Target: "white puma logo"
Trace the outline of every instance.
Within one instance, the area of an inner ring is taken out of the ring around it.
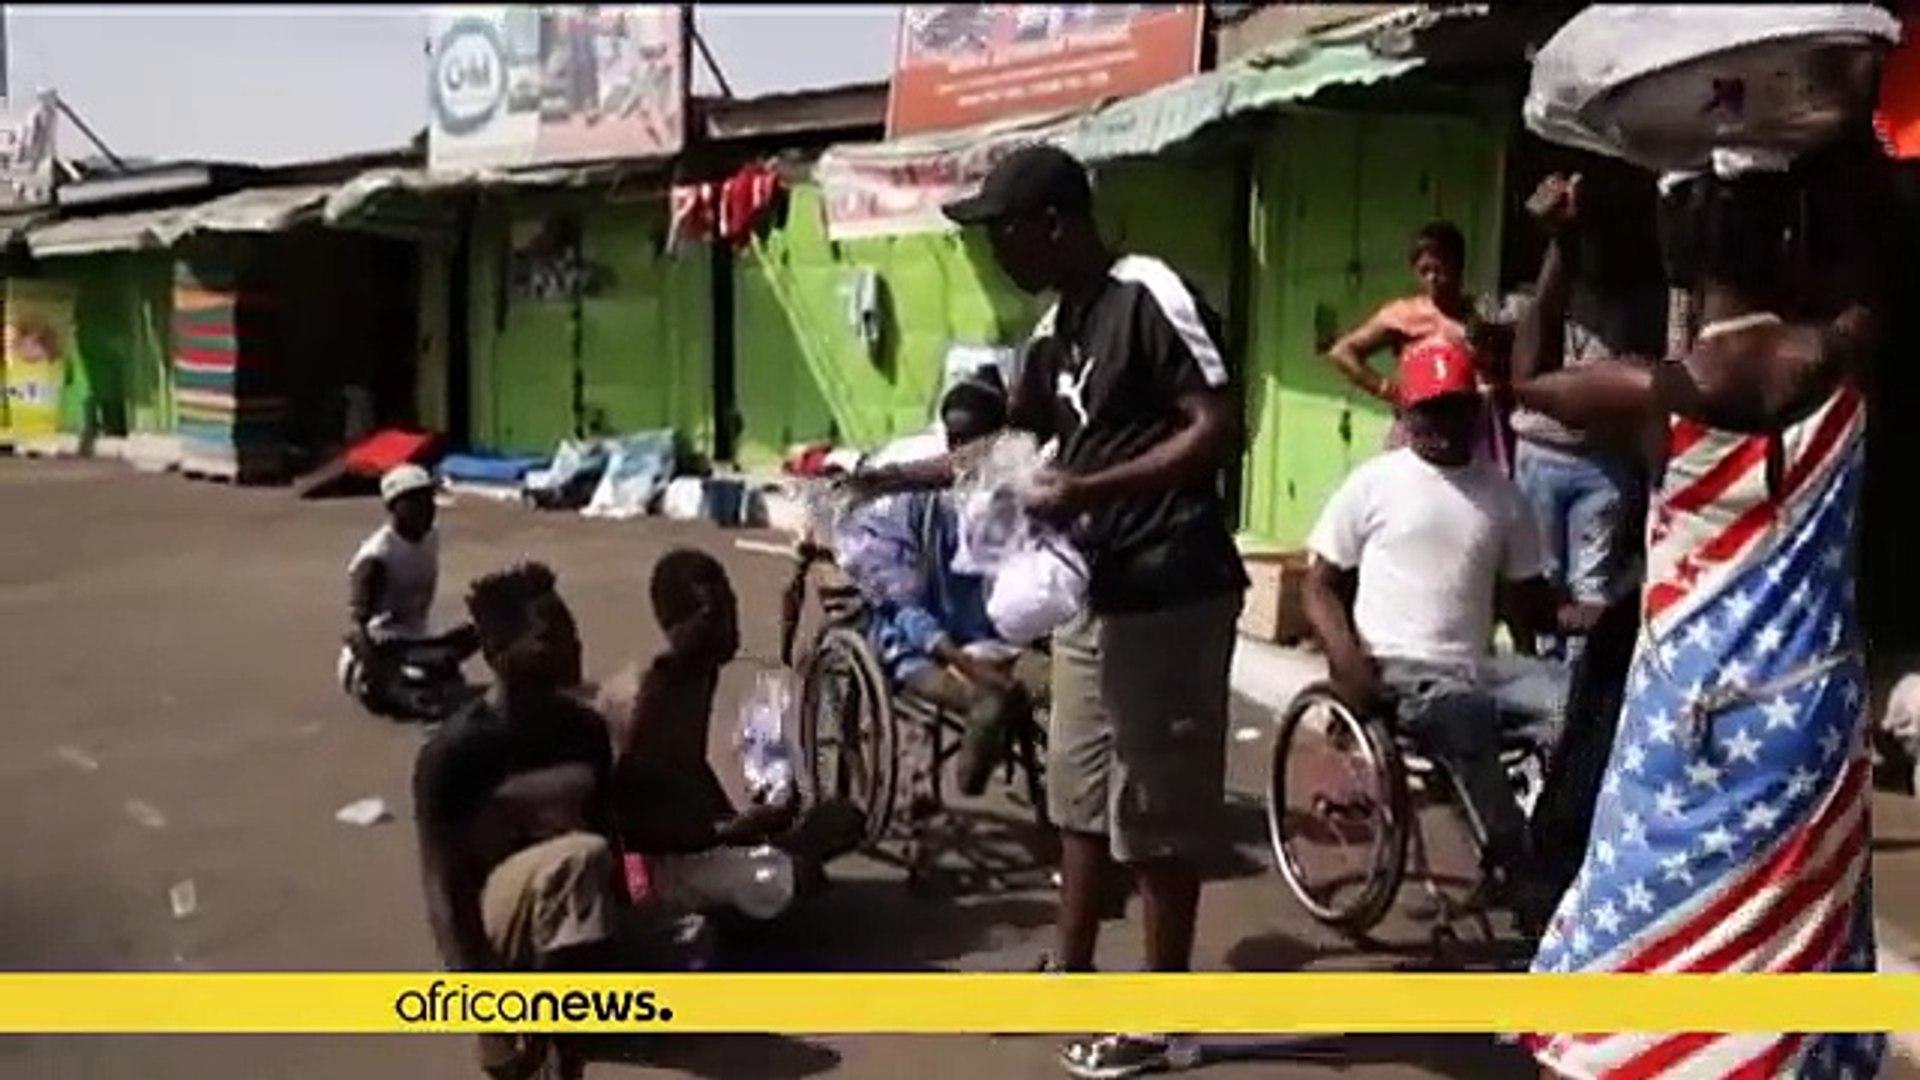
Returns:
[[[1072,409],[1082,426],[1090,420],[1084,397],[1087,381],[1093,366],[1091,362],[1076,345],[1071,351],[1078,370],[1078,375],[1062,372],[1056,373],[1056,395]]]

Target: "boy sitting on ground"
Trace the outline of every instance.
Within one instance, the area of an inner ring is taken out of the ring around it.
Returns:
[[[737,600],[723,566],[709,555],[690,549],[675,549],[656,563],[650,584],[652,607],[669,644],[643,673],[632,667],[603,687],[599,702],[614,756],[614,822],[628,859],[640,858],[651,897],[679,910],[726,910],[736,907],[727,896],[738,876],[738,864],[712,855],[726,850],[744,857],[750,849],[768,845],[786,859],[798,892],[819,880],[825,862],[856,847],[864,830],[859,813],[844,804],[826,803],[801,812],[793,793],[736,811],[708,758],[711,713],[721,670],[734,659],[739,647]]]
[[[698,924],[668,917],[652,920],[617,896],[610,777],[613,765],[600,719],[574,694],[580,680],[581,647],[572,614],[556,592],[553,572],[537,563],[484,576],[472,585],[468,598],[482,654],[498,678],[490,695],[461,709],[425,744],[415,763],[413,793],[428,914],[436,944],[447,969],[458,972],[665,970],[699,965]],[[553,1054],[561,1054],[561,1076],[578,1076],[578,1046],[532,1036],[482,1037],[482,1064],[493,1077],[529,1077]]]
[[[410,717],[431,714],[432,705],[406,676],[409,667],[452,678],[479,646],[472,626],[463,626],[435,637],[428,627],[437,588],[439,557],[434,480],[421,466],[406,464],[385,473],[379,485],[388,520],[362,543],[349,562],[349,627],[339,664],[342,686],[374,714]]]

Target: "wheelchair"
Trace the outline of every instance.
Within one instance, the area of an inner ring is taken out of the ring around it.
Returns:
[[[1486,941],[1495,937],[1485,909],[1463,905],[1449,896],[1433,862],[1432,840],[1419,812],[1427,806],[1446,805],[1461,823],[1476,867],[1485,848],[1484,830],[1471,812],[1459,779],[1445,765],[1422,754],[1415,741],[1388,718],[1358,716],[1337,697],[1329,683],[1319,682],[1302,689],[1279,718],[1272,746],[1266,794],[1267,833],[1275,866],[1293,897],[1315,920],[1364,946],[1375,942],[1371,934],[1393,908],[1409,875],[1420,881],[1435,913],[1431,942],[1437,954],[1459,943],[1455,925],[1470,916]],[[1548,719],[1542,706],[1518,707],[1506,702],[1500,755],[1522,808],[1530,815],[1544,781],[1547,747],[1519,722]]]
[[[850,801],[865,813],[867,826],[863,849],[869,857],[904,870],[911,889],[930,885],[935,859],[949,850],[965,855],[978,873],[996,884],[1026,872],[1044,872],[1043,866],[992,858],[982,850],[948,842],[947,767],[959,753],[965,719],[911,693],[895,692],[867,635],[869,610],[857,587],[843,580],[822,582],[812,589],[819,608],[820,626],[802,650],[800,629],[815,568],[834,563],[831,550],[805,541],[796,546],[794,572],[783,600],[779,660],[799,678],[798,741],[803,794],[809,802],[833,798]],[[1016,806],[1023,805],[1041,835],[1050,835],[1044,785],[1046,746],[1045,704],[1037,702],[1030,722],[1010,733],[997,778]]]

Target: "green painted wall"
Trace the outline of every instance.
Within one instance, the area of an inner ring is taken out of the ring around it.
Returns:
[[[420,425],[428,431],[447,432],[450,420],[448,397],[449,361],[449,278],[452,268],[450,244],[435,237],[420,244],[419,306],[417,320],[415,402]]]
[[[170,432],[173,427],[171,362],[172,262],[166,253],[110,253],[59,259],[45,263],[45,277],[71,282],[76,288],[75,314],[78,363],[69,365],[61,399],[60,422],[62,432],[82,433],[91,416],[104,434]]]
[[[711,451],[713,428],[711,313],[711,250],[697,245],[669,257],[660,254],[667,229],[663,202],[596,207],[583,238],[588,261],[611,270],[610,289],[583,301],[581,364],[589,429],[611,434],[672,427],[701,453]]]
[[[1405,255],[1412,232],[1435,218],[1451,218],[1469,238],[1468,287],[1488,290],[1497,284],[1504,128],[1496,121],[1460,117],[1301,112],[1280,115],[1261,147],[1256,176],[1248,409],[1251,437],[1243,488],[1242,525],[1251,539],[1291,547],[1302,543],[1326,499],[1351,468],[1377,452],[1391,419],[1384,406],[1351,390],[1320,354],[1334,335],[1355,325],[1386,300],[1413,290]]]
[[[818,189],[805,185],[794,191],[786,221],[735,260],[736,396],[742,427],[736,455],[748,467],[768,465],[795,443],[828,438],[867,447],[927,425],[940,381],[942,356],[952,342],[1023,342],[1044,305],[1018,292],[993,266],[978,235],[940,234],[829,243]],[[1202,165],[1156,161],[1120,164],[1101,170],[1098,183],[1103,232],[1117,248],[1166,257],[1224,310],[1231,245],[1231,171]],[[846,314],[845,288],[860,268],[874,269],[882,280],[887,332],[872,356],[855,335]]]
[[[712,446],[711,254],[698,248],[670,258],[659,253],[667,222],[661,201],[609,205],[603,193],[502,196],[483,204],[475,225],[469,312],[472,371],[471,405],[474,443],[488,450],[538,453],[575,434],[574,379],[581,377],[587,426],[614,433],[671,426],[695,449],[704,452]],[[566,209],[581,214],[583,252],[604,273],[604,291],[575,304],[571,301],[509,298],[505,282],[512,225]]]
[[[735,259],[735,398],[741,426],[735,456],[746,466],[761,466],[777,460],[791,444],[829,438],[864,447],[925,426],[939,382],[941,357],[952,341],[1018,341],[1037,314],[1035,302],[1019,294],[959,235],[943,234],[882,238],[834,244],[827,241],[820,192],[810,185],[793,190],[784,224],[758,239]],[[879,347],[870,353],[849,322],[847,290],[861,269],[872,269],[879,277],[884,330]]]

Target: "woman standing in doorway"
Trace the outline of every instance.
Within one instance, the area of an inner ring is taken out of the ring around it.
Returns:
[[[1691,351],[1677,362],[1646,366],[1606,359],[1556,372],[1535,330],[1565,317],[1551,310],[1526,321],[1513,352],[1517,400],[1564,423],[1644,441],[1656,466],[1640,633],[1625,705],[1581,869],[1541,941],[1536,972],[1861,972],[1875,968],[1868,851],[1870,790],[1863,741],[1864,664],[1855,620],[1852,540],[1864,459],[1864,374],[1880,343],[1891,204],[1881,196],[1887,163],[1869,143],[1857,140],[1791,167],[1720,157],[1715,172],[1669,185],[1660,213],[1669,279],[1693,286],[1704,322]],[[1589,1077],[1875,1075],[1884,1042],[1877,1034],[1536,1035],[1532,1047],[1549,1074]],[[1561,245],[1581,242],[1574,188],[1567,184],[1554,214]]]
[[[1408,261],[1421,289],[1417,294],[1389,301],[1353,331],[1338,339],[1325,355],[1354,388],[1398,408],[1397,378],[1378,373],[1370,365],[1371,357],[1386,350],[1398,355],[1411,342],[1438,335],[1471,341],[1481,320],[1463,283],[1467,244],[1459,228],[1449,221],[1436,221],[1421,228],[1414,236]],[[1486,414],[1487,431],[1486,450],[1505,472],[1508,458],[1500,407],[1489,396]],[[1397,418],[1387,437],[1387,449],[1402,443],[1401,426]]]

